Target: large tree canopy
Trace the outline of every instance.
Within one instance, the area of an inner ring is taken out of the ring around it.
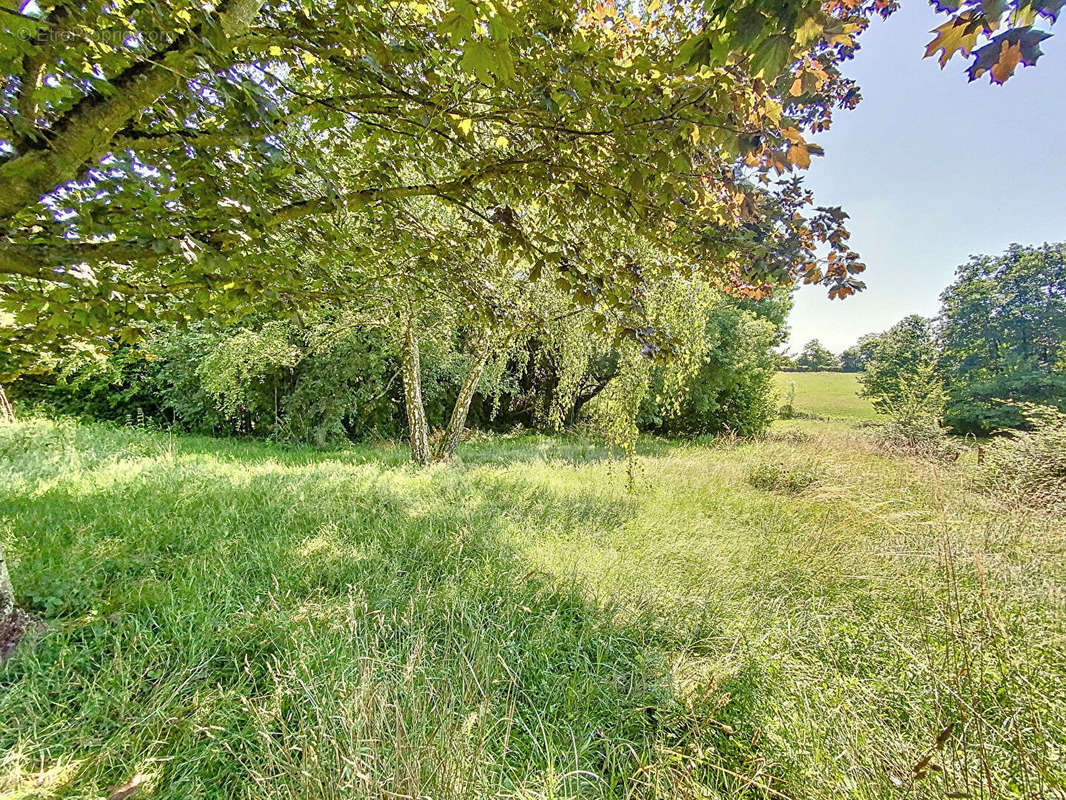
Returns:
[[[891,13],[895,0],[754,0],[748,3],[589,4],[544,0],[401,0],[385,5],[338,0],[221,0],[215,3],[151,0],[3,1],[0,37],[0,310],[14,317],[3,329],[9,351],[91,333],[136,338],[147,320],[242,312],[251,299],[287,307],[324,297],[354,297],[378,280],[370,266],[404,246],[394,221],[413,197],[451,206],[529,264],[530,280],[547,274],[583,304],[633,306],[633,297],[603,291],[621,274],[632,285],[632,259],[593,240],[588,221],[609,221],[639,230],[669,257],[668,270],[689,269],[744,293],[799,279],[826,284],[837,298],[859,289],[861,264],[848,246],[842,210],[817,207],[795,176],[821,150],[807,137],[828,127],[835,109],[855,105],[860,93],[838,70],[872,15]],[[940,2],[952,18],[928,51],[974,56],[972,75],[1004,80],[1018,63],[1035,62],[1044,33],[1032,26],[1055,19],[1063,0],[1020,0],[998,5]],[[355,216],[363,234],[359,248],[347,248],[336,218]],[[431,243],[409,257],[408,271],[447,261]],[[330,269],[320,271],[323,248],[336,256]]]
[[[550,274],[584,303],[614,301],[602,288],[633,266],[619,254],[590,246],[585,220],[624,220],[681,262],[741,291],[802,278],[843,297],[861,286],[839,209],[818,208],[793,175],[819,150],[806,137],[828,125],[834,109],[855,104],[859,93],[835,68],[851,54],[870,13],[892,9],[887,0],[866,3],[763,0],[746,5],[647,4],[637,15],[605,5],[585,7],[555,0],[361,3],[227,0],[218,4],[93,0],[4,9],[2,123],[0,130],[0,261],[5,309],[14,314],[19,337],[51,341],[93,329],[137,336],[141,320],[245,308],[250,297],[289,305],[316,296],[357,295],[366,285],[336,266],[365,268],[398,247],[395,219],[412,197],[450,205],[529,258],[531,279]],[[355,215],[364,235],[357,251],[346,249],[335,221]],[[336,254],[334,269],[317,271],[307,253],[325,247]],[[442,258],[431,245],[414,258],[423,265]]]
[[[1014,244],[1001,256],[976,256],[956,270],[956,281],[943,292],[940,320],[940,364],[949,395],[945,419],[957,430],[983,433],[1024,424],[1023,410],[1011,403],[1036,403],[1066,409],[1066,244],[1025,247]]]

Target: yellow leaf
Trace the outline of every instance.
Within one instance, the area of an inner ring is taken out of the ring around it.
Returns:
[[[778,102],[768,97],[764,102],[764,112],[769,119],[776,125],[780,123],[782,112],[782,105]]]
[[[469,135],[472,129],[473,121],[472,119],[467,118],[460,121],[457,126],[460,132],[465,136]]]
[[[808,147],[804,144],[793,144],[788,149],[787,158],[789,162],[799,168],[807,169],[810,165],[810,153]]]
[[[973,12],[967,11],[933,30],[936,35],[926,48],[925,57],[930,57],[940,50],[941,54],[938,60],[942,68],[946,66],[949,59],[957,52],[961,52],[963,56],[968,56],[972,50],[983,29],[979,19],[975,19]]]

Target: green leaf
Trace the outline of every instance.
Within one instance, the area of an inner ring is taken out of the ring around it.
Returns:
[[[496,57],[493,45],[486,41],[479,40],[468,42],[465,48],[461,62],[462,69],[467,73],[476,77],[483,83],[490,86],[494,85],[495,81],[492,70],[496,63]]]
[[[475,22],[472,8],[467,4],[462,4],[467,7],[462,10],[457,9],[452,11],[443,18],[437,27],[437,32],[441,35],[448,36],[452,46],[458,46],[462,41],[473,33]]]
[[[772,80],[781,74],[791,59],[792,41],[788,35],[779,34],[768,38],[760,44],[752,60],[752,74],[756,77]]]

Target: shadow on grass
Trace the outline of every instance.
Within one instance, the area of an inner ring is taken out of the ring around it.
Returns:
[[[610,496],[521,487],[517,478],[469,480],[462,469],[415,470],[263,452],[273,448],[229,449],[220,455],[184,438],[176,452],[161,451],[162,437],[100,434],[79,443],[77,431],[68,445],[84,445],[77,472],[67,479],[46,447],[24,446],[20,457],[35,480],[9,491],[0,520],[15,542],[14,578],[20,602],[50,622],[47,632],[25,643],[0,672],[1,747],[0,790],[12,789],[43,765],[65,764],[51,791],[94,794],[142,773],[147,797],[471,796],[528,789],[565,795],[621,796],[644,764],[655,758],[656,722],[647,710],[672,702],[660,656],[638,623],[624,625],[578,592],[534,574],[501,543],[503,525],[614,523],[626,512]]]

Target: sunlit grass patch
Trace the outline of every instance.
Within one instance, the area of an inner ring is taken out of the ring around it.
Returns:
[[[868,400],[859,396],[861,386],[858,373],[826,372],[780,372],[775,376],[774,383],[780,402],[787,403],[791,397],[793,412],[798,417],[808,416],[818,418],[863,421],[875,420],[878,416]]]
[[[879,454],[876,441],[857,428],[798,420],[762,440],[690,445],[647,442],[629,475],[592,442],[576,438],[505,438],[468,443],[462,464],[419,469],[407,465],[399,448],[322,451],[94,427],[26,423],[0,431],[0,523],[20,601],[45,622],[0,669],[0,787],[23,792],[30,775],[64,766],[55,796],[99,796],[143,773],[145,797],[795,797],[941,797],[990,779],[1003,794],[1061,784],[1066,708],[1056,689],[1065,677],[1062,537],[1048,517],[1003,511],[970,488],[967,462],[948,467]],[[819,466],[819,479],[796,494],[755,488],[750,472],[765,464]],[[940,771],[913,772],[929,753]]]

